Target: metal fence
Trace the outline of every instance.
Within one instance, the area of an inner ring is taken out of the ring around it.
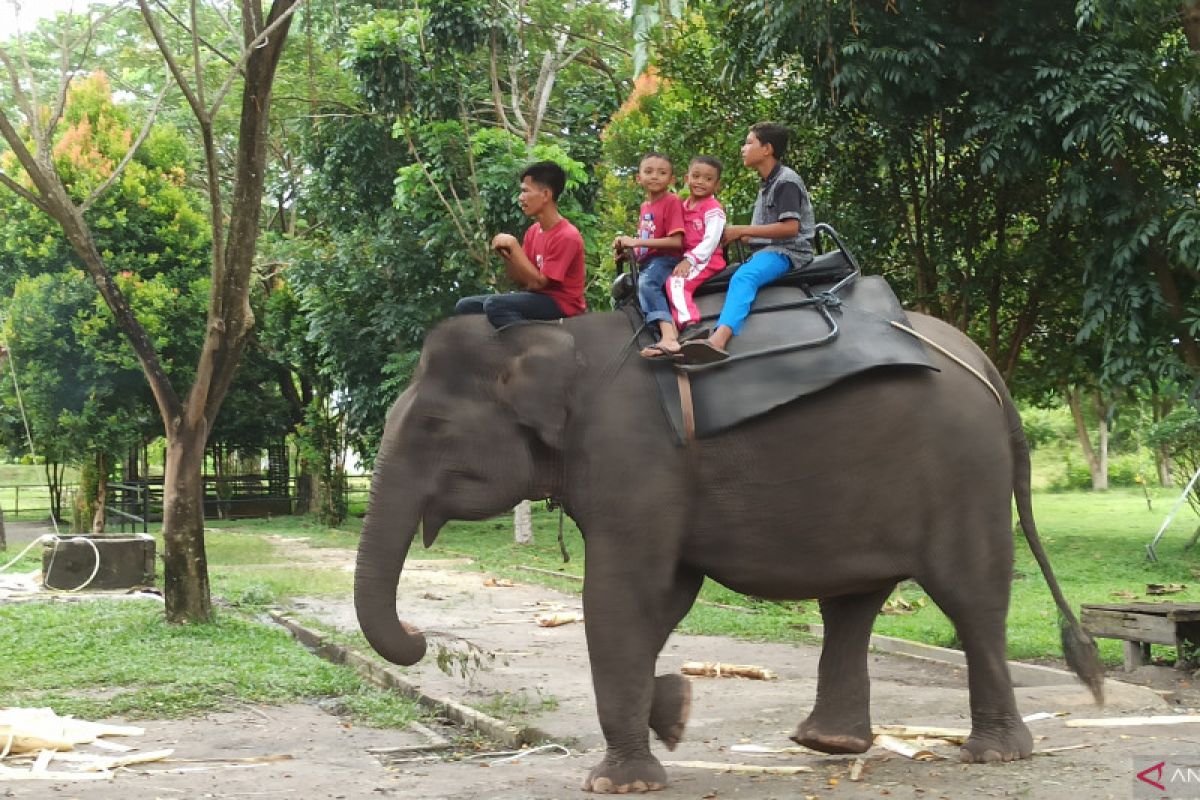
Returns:
[[[248,476],[204,477],[204,506],[206,519],[250,518],[293,514],[296,510],[296,478],[288,479],[285,493],[270,493],[265,476]],[[149,523],[162,521],[162,477],[153,477],[142,481],[118,481],[107,484],[109,493],[106,510],[112,524],[124,531],[128,528],[145,531]],[[49,488],[44,484],[0,484],[0,506],[8,520],[39,521],[50,518],[52,507]],[[369,488],[370,475],[347,476],[347,503],[351,513],[360,513],[365,509]],[[72,500],[79,487],[75,484],[63,484],[61,515],[69,516]]]

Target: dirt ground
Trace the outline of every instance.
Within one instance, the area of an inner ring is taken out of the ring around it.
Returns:
[[[122,769],[112,781],[61,783],[0,782],[0,797],[111,800],[151,798],[520,798],[534,800],[584,797],[579,787],[588,769],[602,757],[602,741],[594,710],[582,624],[540,628],[533,619],[535,613],[579,611],[579,598],[534,585],[484,586],[485,577],[465,563],[450,561],[411,562],[402,577],[399,599],[403,617],[431,632],[431,653],[422,664],[402,671],[426,693],[511,716],[566,749],[535,751],[513,762],[487,744],[460,747],[424,761],[371,752],[429,742],[419,730],[383,731],[357,727],[315,705],[241,708],[202,719],[140,723],[147,733],[128,742],[144,750],[172,747],[178,760]],[[1168,756],[1200,759],[1200,723],[1145,727],[1067,727],[1069,719],[1200,713],[1200,696],[1192,676],[1164,667],[1145,667],[1132,677],[1158,689],[1110,680],[1107,706],[1098,709],[1084,690],[1067,677],[1017,689],[1022,713],[1047,712],[1064,715],[1029,722],[1039,752],[1031,760],[1006,765],[966,766],[955,762],[955,746],[930,745],[939,760],[914,761],[877,746],[863,756],[858,780],[851,779],[856,757],[832,757],[796,749],[787,737],[814,702],[818,646],[746,642],[729,638],[675,635],[661,655],[658,672],[677,671],[684,659],[762,665],[779,674],[773,681],[720,678],[694,678],[694,706],[684,743],[671,754],[655,741],[654,753],[667,764],[672,785],[656,796],[666,798],[860,798],[1068,797],[1125,798],[1135,795],[1135,772]],[[870,661],[874,723],[965,728],[969,726],[965,671],[948,665],[873,652]],[[351,603],[308,600],[297,603],[296,618],[355,629]],[[669,762],[805,768],[796,775],[738,774]],[[349,567],[351,552],[293,550],[294,556]],[[439,649],[461,668],[450,676],[438,669],[433,656]],[[747,753],[746,746],[786,752]]]

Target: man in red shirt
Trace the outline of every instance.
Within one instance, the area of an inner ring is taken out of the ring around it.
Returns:
[[[526,232],[521,244],[509,233],[496,234],[491,243],[492,249],[504,260],[509,277],[525,291],[465,297],[456,303],[455,314],[485,314],[497,329],[522,320],[552,320],[577,315],[587,311],[584,296],[584,244],[580,234],[573,224],[558,212],[557,199],[565,187],[566,175],[559,165],[551,161],[541,161],[528,166],[522,174],[518,203],[525,214],[535,220]]]

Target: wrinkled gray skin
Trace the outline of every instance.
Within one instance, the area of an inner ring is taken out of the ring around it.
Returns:
[[[742,593],[776,599],[819,598],[825,629],[815,707],[794,733],[795,741],[824,752],[863,752],[871,745],[867,645],[874,618],[898,581],[914,578],[954,623],[968,658],[972,734],[962,750],[964,761],[1010,760],[1031,755],[1032,737],[1018,714],[1006,664],[1005,624],[1012,568],[1011,502],[1015,490],[1023,523],[1029,518],[1029,456],[1018,417],[994,367],[969,340],[945,323],[912,313],[911,324],[989,377],[1003,398],[1003,406],[978,379],[940,354],[932,356],[940,370],[880,370],[864,374],[717,436],[681,448],[673,438],[651,382],[651,365],[621,350],[631,331],[620,314],[597,312],[558,323],[522,324],[496,333],[482,316],[450,318],[428,336],[417,376],[388,414],[356,565],[355,600],[359,622],[370,645],[391,662],[412,665],[425,655],[425,637],[397,618],[397,588],[403,561],[419,527],[428,547],[447,520],[481,520],[505,512],[523,498],[559,497],[585,536],[585,623],[599,720],[607,743],[606,757],[589,775],[583,788],[598,792],[646,791],[666,786],[666,772],[648,748],[650,728],[672,748],[685,724],[691,692],[682,676],[653,677],[656,658],[671,631],[690,609],[705,575]],[[1025,525],[1036,553],[1041,551],[1031,524]],[[1089,668],[1102,671],[1091,650]]]

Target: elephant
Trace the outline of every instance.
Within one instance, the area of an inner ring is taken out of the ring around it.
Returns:
[[[397,614],[397,591],[403,563],[419,527],[428,548],[448,520],[482,520],[505,512],[524,499],[556,498],[584,535],[584,622],[599,722],[607,745],[603,760],[588,774],[582,789],[599,793],[644,792],[667,786],[667,772],[650,750],[650,730],[671,750],[682,738],[692,694],[682,674],[654,675],[657,655],[695,600],[705,576],[738,592],[767,599],[817,599],[825,626],[814,707],[791,738],[823,753],[861,753],[872,745],[867,652],[873,621],[898,581],[915,580],[954,623],[967,657],[971,732],[959,754],[966,763],[1029,758],[1033,740],[1018,711],[1006,662],[1006,620],[1013,566],[1012,503],[1061,612],[1066,660],[1101,702],[1103,671],[1094,642],[1084,633],[1063,597],[1042,549],[1031,514],[1029,452],[1017,411],[995,367],[963,333],[937,319],[910,312],[911,327],[942,349],[932,355],[937,369],[872,369],[707,438],[680,443],[667,424],[650,371],[662,367],[631,356],[631,326],[621,312],[595,312],[556,322],[523,323],[495,331],[482,316],[449,318],[428,333],[414,378],[389,411],[379,448],[355,568],[354,593],[358,622],[370,646],[393,664],[414,665],[426,652],[425,636]]]

